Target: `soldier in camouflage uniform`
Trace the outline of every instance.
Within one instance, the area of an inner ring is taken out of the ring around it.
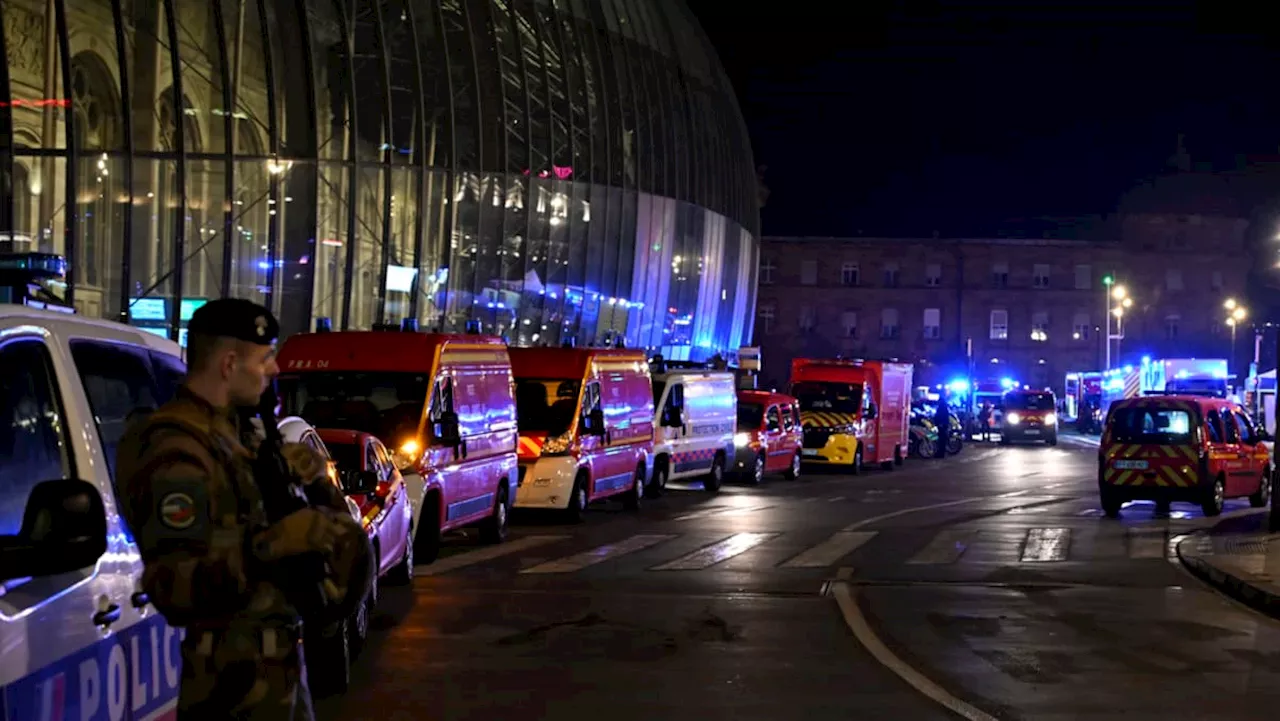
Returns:
[[[312,706],[304,669],[299,618],[271,572],[273,562],[301,554],[330,552],[355,530],[363,541],[365,533],[349,514],[339,491],[333,493],[331,506],[304,508],[269,526],[251,466],[258,445],[240,411],[253,406],[278,370],[273,355],[278,326],[268,309],[246,300],[223,299],[210,302],[194,313],[188,326],[188,377],[172,400],[128,430],[118,449],[117,474],[122,511],[134,533],[144,564],[142,588],[171,625],[187,629],[182,644],[183,673],[178,705],[178,719],[313,719]],[[286,443],[282,452],[300,483],[329,485],[325,460],[306,445]]]

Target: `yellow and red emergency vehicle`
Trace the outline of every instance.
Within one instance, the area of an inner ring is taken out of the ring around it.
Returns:
[[[802,454],[804,462],[848,466],[853,474],[860,473],[864,463],[878,463],[887,470],[904,463],[909,441],[909,410],[913,365],[874,360],[798,359],[793,360],[788,394],[798,399],[804,435]]]

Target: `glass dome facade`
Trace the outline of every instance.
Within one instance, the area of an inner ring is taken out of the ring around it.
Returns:
[[[304,331],[326,317],[335,329],[361,329],[415,318],[421,328],[458,331],[475,324],[516,344],[625,342],[695,359],[737,347],[751,338],[758,248],[757,185],[748,138],[731,88],[700,28],[682,3],[665,0],[207,0],[5,0],[0,6],[6,102],[0,105],[0,251],[57,253],[69,260],[66,293],[81,314],[127,321],[182,341],[186,319],[205,300],[227,295],[257,299],[278,313],[285,333]]]

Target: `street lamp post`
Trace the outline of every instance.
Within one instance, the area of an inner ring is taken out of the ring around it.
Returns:
[[[1233,369],[1238,373],[1237,352],[1236,343],[1237,329],[1240,324],[1247,316],[1247,310],[1233,298],[1228,298],[1224,303],[1224,308],[1229,312],[1225,322],[1229,326],[1231,334],[1231,352],[1228,371],[1229,375]]]
[[[1124,337],[1123,330],[1123,318],[1126,310],[1132,306],[1132,299],[1127,294],[1126,288],[1121,285],[1114,285],[1114,279],[1110,276],[1106,276],[1103,281],[1106,291],[1106,330],[1104,335],[1106,344],[1105,363],[1105,369],[1109,371],[1112,365],[1111,341],[1116,340],[1116,357],[1119,361],[1121,344]],[[1111,319],[1114,315],[1115,319],[1116,331],[1113,335],[1111,329]]]

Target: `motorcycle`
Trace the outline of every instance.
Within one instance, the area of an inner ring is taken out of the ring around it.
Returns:
[[[919,454],[923,457],[932,457],[936,451],[936,445],[939,441],[939,431],[934,421],[936,408],[921,404],[912,407],[910,419],[911,427],[911,437],[908,448],[913,452],[919,449],[921,441],[931,440],[926,453]],[[954,455],[960,452],[963,448],[964,427],[958,416],[954,413],[949,413],[949,420],[950,430],[947,438],[946,455]]]
[[[938,439],[938,431],[933,422],[922,413],[913,410],[910,420],[909,454],[921,458],[935,458]]]

